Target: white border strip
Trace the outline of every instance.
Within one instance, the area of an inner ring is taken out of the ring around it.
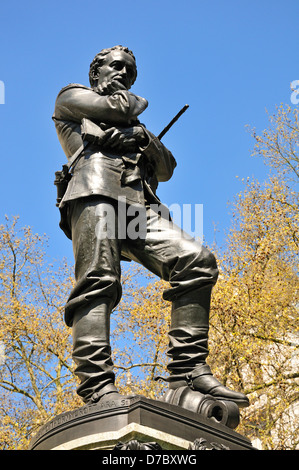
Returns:
[[[135,439],[142,436],[157,441],[162,442],[169,445],[169,450],[172,450],[174,445],[177,449],[188,449],[191,442],[181,438],[176,437],[164,432],[155,430],[137,423],[131,423],[117,431],[98,433],[86,436],[76,439],[70,441],[53,448],[51,450],[71,450],[80,449],[87,446],[91,446],[91,450],[93,448],[105,450],[108,450],[112,448],[125,437],[128,438]],[[94,446],[90,445],[94,444]]]

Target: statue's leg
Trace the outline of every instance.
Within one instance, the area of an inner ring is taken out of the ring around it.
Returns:
[[[120,249],[117,234],[117,226],[115,208],[113,203],[106,199],[94,198],[74,201],[70,209],[70,225],[72,229],[72,235],[75,263],[75,273],[76,283],[71,293],[65,308],[65,319],[67,324],[73,328],[73,358],[76,365],[75,374],[79,377],[80,381],[77,392],[84,402],[96,402],[109,393],[117,393],[114,383],[115,379],[111,357],[110,336],[110,316],[112,308],[116,306],[121,296],[120,273]],[[107,226],[106,221],[110,227],[110,232],[106,230]]]
[[[113,365],[111,357],[110,336],[110,325],[111,303],[110,299],[99,299],[99,300],[77,311],[74,315],[72,328],[73,340],[73,359],[76,365],[75,373],[80,380],[80,384],[77,389],[77,393],[86,402],[93,402],[97,401],[103,396],[112,392],[117,392],[114,382],[115,378],[113,370]]]
[[[210,368],[206,361],[209,352],[208,347],[209,317],[209,308],[211,288],[203,288],[197,294],[197,299],[192,295],[184,295],[172,302],[171,322],[169,334],[169,345],[168,354],[171,359],[168,368],[170,375],[168,379],[170,389],[176,389],[180,387],[188,385],[191,389],[199,392],[205,395],[210,395],[219,400],[227,400],[235,402],[240,407],[245,407],[249,405],[249,400],[243,393],[234,391],[224,386],[213,376]]]
[[[168,354],[171,359],[168,368],[170,374],[167,380],[173,389],[184,386],[188,386],[192,389],[204,394],[208,394],[223,400],[232,400],[240,406],[248,406],[248,399],[244,394],[232,391],[223,385],[215,378],[206,362],[208,354],[208,340],[210,301],[212,289],[217,280],[218,272],[215,256],[201,244],[187,235],[177,226],[148,207],[148,232],[145,239],[131,245],[128,253],[130,257],[141,263],[157,275],[170,282],[171,287],[163,292],[163,297],[172,302],[171,326],[169,333],[169,349]]]

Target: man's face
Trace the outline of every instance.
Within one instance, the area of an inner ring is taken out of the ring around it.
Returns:
[[[115,50],[106,55],[105,60],[103,64],[100,68],[98,78],[97,88],[101,89],[103,86],[104,88],[108,85],[112,84],[114,90],[119,89],[119,90],[130,89],[135,78],[136,74],[136,67],[135,62],[131,55],[123,51],[119,50]]]

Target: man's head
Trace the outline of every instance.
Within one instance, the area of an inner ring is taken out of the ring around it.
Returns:
[[[136,80],[137,74],[136,60],[132,52],[127,47],[119,46],[115,46],[108,49],[104,49],[97,54],[90,65],[89,78],[90,84],[92,88],[96,88],[99,93],[109,93],[109,91],[116,91],[116,89],[129,89]]]

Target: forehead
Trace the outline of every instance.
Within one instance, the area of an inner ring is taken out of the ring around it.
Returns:
[[[136,65],[134,60],[132,56],[124,51],[118,50],[114,50],[112,51],[106,55],[105,59],[104,64],[109,64],[115,61],[125,63],[126,65],[130,65],[131,67],[135,69]]]

